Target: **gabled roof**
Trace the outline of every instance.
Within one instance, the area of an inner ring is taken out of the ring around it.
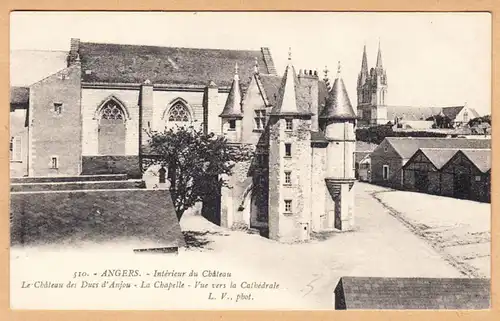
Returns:
[[[458,151],[460,149],[446,148],[422,148],[418,150],[420,150],[438,170],[442,168]]]
[[[478,278],[420,278],[416,277],[408,278],[359,277],[358,277],[342,277],[335,290],[335,309],[384,309],[388,310],[399,309],[486,309],[490,309],[490,280]]]
[[[465,106],[453,106],[449,107],[444,107],[442,108],[442,112],[444,115],[452,120],[454,120],[456,117],[464,107]]]
[[[416,151],[421,148],[430,148],[453,149],[453,148],[460,149],[468,148],[479,149],[491,149],[491,139],[477,139],[455,138],[428,138],[406,137],[386,137],[385,139],[396,151],[403,159],[410,159]]]
[[[464,154],[480,171],[484,173],[488,172],[491,168],[491,149],[463,149],[459,151]]]
[[[10,104],[13,105],[28,105],[29,103],[29,88],[27,87],[10,87]]]
[[[266,96],[268,101],[266,102],[271,106],[275,106],[278,98],[278,95],[281,84],[282,78],[276,75],[271,75],[259,74],[257,76],[261,83],[263,87],[264,88],[262,88]]]
[[[80,42],[79,51],[82,68],[82,77],[84,82],[127,83],[141,83],[148,79],[153,83],[164,84],[181,84],[204,85],[213,80],[218,87],[230,87],[233,76],[233,68],[236,62],[239,66],[242,85],[247,85],[253,73],[256,60],[262,73],[268,73],[275,70],[272,59],[265,60],[263,51],[270,57],[267,50],[241,50],[209,49],[133,45]]]

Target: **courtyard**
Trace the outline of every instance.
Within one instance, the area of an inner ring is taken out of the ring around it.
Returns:
[[[281,244],[245,231],[228,230],[212,224],[199,215],[188,213],[181,220],[181,226],[186,236],[187,247],[180,249],[178,255],[164,254],[133,254],[126,240],[117,244],[83,244],[78,247],[61,247],[11,248],[11,299],[13,308],[74,309],[318,309],[332,309],[332,292],[341,276],[418,277],[490,277],[490,204],[394,190],[358,182],[355,186],[356,200],[356,230],[349,232],[336,232],[315,234],[311,242],[298,244]],[[230,278],[210,277],[196,278],[208,283],[233,282],[237,284],[257,282],[278,283],[280,288],[251,290],[240,288],[220,290],[196,289],[187,285],[185,289],[172,289],[168,291],[153,288],[134,291],[124,289],[119,291],[94,289],[87,289],[78,291],[78,300],[66,290],[43,289],[23,289],[19,286],[27,275],[34,279],[68,282],[76,271],[96,272],[113,269],[137,269],[144,271],[165,270],[186,271],[195,270],[218,274],[230,274]],[[237,302],[220,299],[223,292],[243,298]],[[217,300],[209,300],[210,292]]]

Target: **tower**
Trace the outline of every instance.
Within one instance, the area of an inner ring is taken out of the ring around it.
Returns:
[[[335,228],[341,230],[351,230],[354,224],[354,193],[352,189],[355,181],[354,168],[355,135],[356,115],[354,112],[343,81],[341,77],[340,62],[339,62],[337,74],[335,81],[330,92],[330,98],[325,108],[320,116],[321,125],[328,143],[326,154],[327,166],[325,181],[329,195],[326,196],[326,210],[329,222],[333,222]]]
[[[223,110],[220,115],[221,119],[221,133],[227,138],[228,142],[233,143],[240,143],[241,139],[242,125],[243,112],[242,111],[242,98],[238,72],[238,65],[236,62],[235,67],[235,72],[230,90]]]
[[[375,67],[371,81],[372,81],[372,92],[371,103],[372,107],[371,118],[371,124],[383,124],[387,123],[387,111],[385,101],[386,96],[387,92],[387,83],[386,72],[383,67],[382,60],[382,54],[381,52],[380,41],[377,56],[376,67]]]
[[[289,52],[288,64],[285,71],[279,91],[278,99],[270,114],[268,129],[269,141],[269,194],[268,217],[269,238],[283,242],[292,242],[302,240],[308,240],[310,236],[311,206],[311,120],[312,114],[307,103],[298,94],[299,81],[291,60],[291,52]]]
[[[368,66],[366,50],[366,45],[364,46],[361,66],[361,70],[358,76],[357,87],[357,114],[358,118],[362,124],[367,125],[385,124],[387,121],[386,98],[387,94],[387,81],[386,70],[383,68],[381,46],[380,48],[380,41],[377,56],[376,66],[368,71]]]

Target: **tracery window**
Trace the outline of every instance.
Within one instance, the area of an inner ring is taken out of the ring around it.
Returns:
[[[168,121],[179,122],[188,122],[190,121],[190,117],[189,113],[187,109],[183,104],[179,102],[170,108],[169,112]]]
[[[115,101],[109,100],[102,109],[101,112],[101,119],[114,120],[124,120],[124,114],[122,109]]]

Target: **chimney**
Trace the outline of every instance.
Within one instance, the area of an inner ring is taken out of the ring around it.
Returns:
[[[68,67],[75,64],[76,61],[80,59],[79,57],[79,53],[80,39],[78,38],[71,38],[70,49],[68,56],[67,63]]]

